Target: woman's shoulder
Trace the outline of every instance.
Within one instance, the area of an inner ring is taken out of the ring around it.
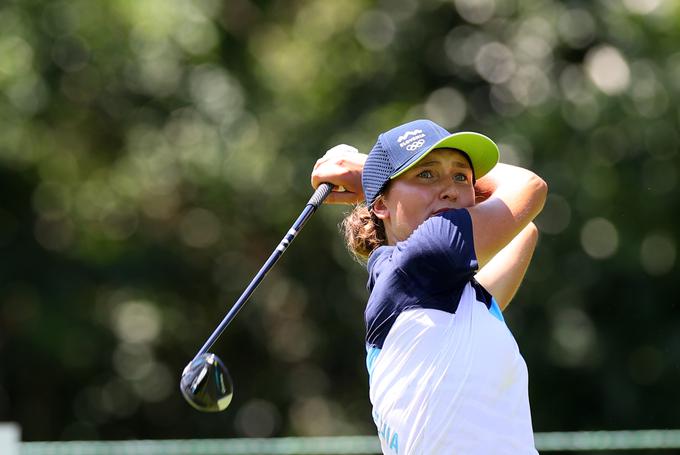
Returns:
[[[448,210],[435,215],[426,220],[418,226],[407,240],[398,244],[399,248],[421,248],[423,244],[430,245],[442,242],[447,248],[454,237],[461,236],[472,240],[472,221],[469,213],[466,208]]]
[[[472,233],[472,226],[470,216],[466,209],[454,209],[437,214],[424,221],[405,241],[399,242],[394,246],[382,246],[375,250],[368,259],[367,266],[369,274],[368,289],[372,289],[376,282],[381,277],[390,276],[394,273],[402,273],[409,277],[415,277],[423,275],[434,277],[447,277],[452,280],[455,273],[467,276],[470,271],[476,270],[477,264]]]
[[[441,212],[438,214],[429,218],[426,222],[443,224],[456,226],[467,227],[467,225],[471,225],[471,217],[467,208],[459,208],[457,209],[452,209]]]
[[[451,267],[468,269],[476,267],[476,260],[472,230],[472,224],[470,216],[466,209],[454,209],[433,216],[421,224],[406,241],[398,243],[392,256],[396,265],[401,268],[421,268],[442,267],[447,269]]]
[[[395,248],[394,246],[381,246],[374,250],[370,255],[366,264],[367,269],[369,274],[373,274],[383,268],[386,261],[389,262],[392,255],[392,253]]]
[[[385,272],[387,268],[387,264],[391,264],[391,259],[392,253],[395,247],[393,246],[381,246],[374,250],[370,255],[366,264],[368,275],[367,287],[369,291],[373,288],[379,276]]]

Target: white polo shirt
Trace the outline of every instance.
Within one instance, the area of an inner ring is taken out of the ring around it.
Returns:
[[[477,263],[473,248],[471,220],[467,211],[462,209],[445,212],[426,221],[407,240],[394,247],[381,247],[372,254],[368,264],[370,296],[366,311],[367,333],[367,366],[369,370],[370,399],[383,453],[428,455],[443,454],[483,455],[500,454],[537,454],[534,444],[528,396],[528,377],[526,365],[495,301],[474,279]]]

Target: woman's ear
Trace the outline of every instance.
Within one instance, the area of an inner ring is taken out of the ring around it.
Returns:
[[[373,204],[372,209],[373,213],[380,219],[384,221],[389,218],[389,210],[385,203],[383,195],[379,195],[375,200]]]

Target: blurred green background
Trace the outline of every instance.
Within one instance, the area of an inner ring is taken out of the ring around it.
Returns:
[[[178,390],[179,374],[281,239],[310,196],[309,174],[316,159],[333,145],[345,142],[367,153],[378,133],[406,120],[428,117],[451,129],[483,132],[499,142],[503,161],[532,168],[549,182],[550,196],[537,222],[542,234],[527,280],[505,315],[529,366],[533,420],[536,431],[666,428],[679,426],[680,347],[677,248],[680,123],[680,3],[673,0],[544,1],[534,0],[383,0],[379,1],[167,0],[2,0],[0,8],[0,418],[21,423],[24,440],[247,437],[373,434],[364,363],[363,320],[366,271],[347,254],[336,226],[348,207],[326,206],[320,210],[214,347],[234,376],[236,394],[228,411],[215,415],[198,414],[183,401]]]

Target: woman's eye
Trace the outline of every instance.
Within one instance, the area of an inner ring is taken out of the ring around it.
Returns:
[[[420,172],[418,175],[418,177],[425,178],[430,179],[428,178],[433,178],[434,176],[432,172],[428,170],[427,170]]]
[[[468,179],[466,175],[464,174],[457,174],[454,176],[454,180],[458,182],[467,182]]]

